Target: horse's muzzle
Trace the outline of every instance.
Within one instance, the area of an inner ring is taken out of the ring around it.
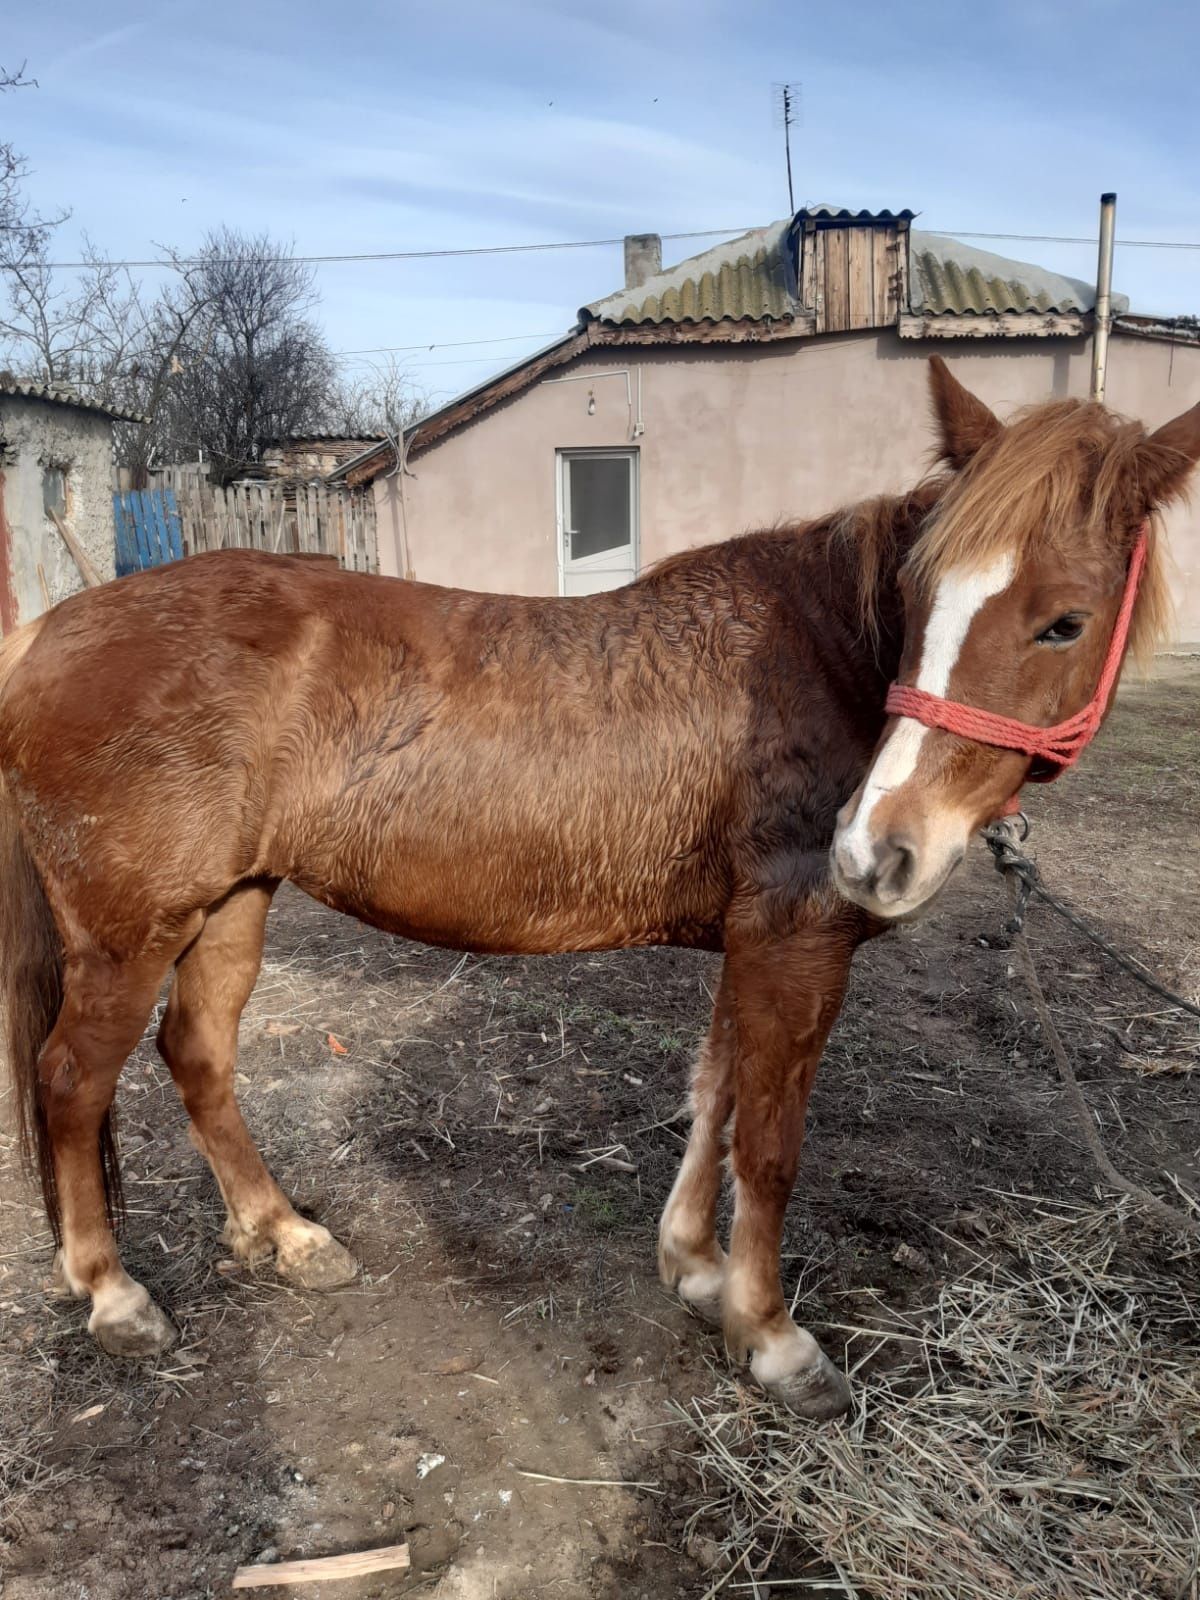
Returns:
[[[912,838],[896,832],[876,838],[839,830],[830,855],[834,886],[843,897],[884,919],[895,920],[917,914],[935,897],[963,859],[964,848],[953,849],[948,853],[922,851]],[[942,859],[926,859],[933,854]]]
[[[909,840],[900,835],[890,835],[877,841],[872,841],[864,857],[856,857],[850,851],[835,847],[833,860],[839,889],[853,898],[862,897],[873,904],[883,904],[904,899],[913,882],[917,860],[916,850]]]

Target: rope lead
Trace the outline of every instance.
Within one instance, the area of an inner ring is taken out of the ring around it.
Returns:
[[[1019,849],[1029,835],[1029,821],[1021,812],[992,822],[983,832],[997,868],[1009,886],[1013,910],[1004,930],[1015,942],[1037,1018],[1078,1121],[1095,1166],[1109,1186],[1137,1201],[1160,1225],[1172,1231],[1200,1237],[1200,1219],[1164,1201],[1120,1172],[1107,1155],[1093,1116],[1069,1060],[1039,980],[1024,927],[1029,898],[1035,893],[1144,986],[1190,1013],[1200,1016],[1200,1008],[1164,987],[1115,948],[1045,889],[1036,864]]]

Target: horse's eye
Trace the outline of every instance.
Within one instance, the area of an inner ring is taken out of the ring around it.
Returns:
[[[1049,644],[1066,644],[1076,641],[1082,634],[1086,620],[1078,615],[1069,614],[1061,617],[1037,636],[1037,642]]]

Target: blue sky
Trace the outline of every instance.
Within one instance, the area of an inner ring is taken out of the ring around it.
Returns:
[[[990,5],[692,0],[454,0],[417,4],[180,0],[8,0],[3,33],[4,63],[24,61],[41,86],[3,99],[4,127],[33,166],[32,195],[44,208],[72,207],[60,248],[76,248],[81,229],[111,256],[147,256],[162,242],[186,248],[217,223],[289,238],[301,253],[456,247],[758,225],[787,214],[786,181],[770,86],[782,78],[803,82],[803,114],[793,145],[797,200],[917,210],[928,229],[1093,234],[1100,191],[1119,191],[1118,236],[1200,241],[1200,134],[1195,85],[1200,7],[1119,0],[994,0]],[[524,336],[509,343],[407,353],[414,378],[439,398],[459,390],[568,327],[580,305],[620,286],[620,247],[532,255],[321,267],[322,317],[335,350]],[[1119,250],[1115,283],[1141,311],[1200,312],[1200,251]],[[1094,247],[982,242],[988,248],[1089,278],[1094,271]],[[701,240],[665,246],[668,262],[705,247]]]

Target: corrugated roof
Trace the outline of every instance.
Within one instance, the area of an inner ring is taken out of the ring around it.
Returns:
[[[793,226],[788,218],[721,244],[654,276],[635,289],[622,289],[584,308],[580,317],[615,327],[680,323],[789,320],[799,313]],[[1091,312],[1094,304],[1094,286],[1031,263],[1013,260],[976,248],[952,237],[910,230],[910,309],[927,315]],[[873,222],[908,220],[913,213],[856,211],[823,204],[806,208],[798,217],[822,221]],[[1113,295],[1114,314],[1127,310],[1127,298]]]
[[[911,220],[916,214],[907,208],[894,213],[889,210],[874,212],[864,208],[857,211],[824,203],[820,203],[804,207],[797,215],[798,219],[807,218],[868,223],[884,223],[894,221]]]
[[[1048,269],[983,251],[950,237],[914,230],[910,234],[910,302],[913,311],[936,315],[949,314],[1047,313],[1090,312],[1095,306],[1095,285],[1059,274]],[[1113,312],[1128,310],[1127,296],[1113,295]]]
[[[264,439],[262,443],[264,448],[278,448],[292,445],[354,443],[364,446],[382,441],[385,437],[382,433],[357,431],[352,433],[342,432],[312,432],[291,434]]]
[[[581,317],[617,326],[732,320],[782,320],[792,318],[797,310],[794,262],[789,242],[790,218],[732,239],[649,278],[635,289],[623,289],[582,309]]]
[[[33,379],[18,379],[8,374],[0,374],[0,395],[4,394],[47,401],[104,416],[114,421],[145,423],[150,420],[145,416],[88,400],[72,390]]]

